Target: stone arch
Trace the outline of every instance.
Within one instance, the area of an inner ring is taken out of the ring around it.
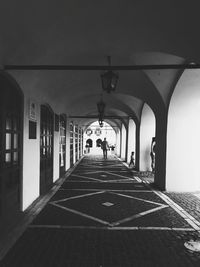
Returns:
[[[92,138],[91,140],[90,138],[86,140],[86,144],[88,144],[90,148],[93,147],[93,143]]]
[[[102,142],[102,139],[98,138],[96,141],[96,147],[100,147]]]

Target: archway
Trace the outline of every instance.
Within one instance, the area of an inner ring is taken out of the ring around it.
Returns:
[[[86,144],[87,146],[87,143],[89,147],[92,148],[93,146],[93,140],[91,139],[87,139]]]
[[[110,125],[113,123],[109,121],[109,122],[104,121],[103,123],[103,127],[101,127],[100,128],[98,120],[89,124],[86,123],[87,127],[84,132],[84,144],[87,144],[89,139],[89,148],[91,148],[90,151],[92,154],[97,155],[102,154],[102,152],[100,148],[102,140],[104,140],[105,137],[107,141],[109,146],[112,147],[110,146],[116,147],[116,134],[117,130],[114,127],[116,126]],[[87,147],[85,151],[87,151],[88,153],[88,151]],[[109,154],[111,153],[109,152],[108,152]]]
[[[96,140],[96,147],[101,147],[102,140],[100,138]]]

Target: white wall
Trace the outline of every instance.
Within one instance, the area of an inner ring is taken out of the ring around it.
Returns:
[[[168,115],[167,142],[166,172],[166,190],[171,191],[193,191],[200,190],[200,172],[199,168],[200,164],[200,70],[185,70],[176,87],[171,99]]]
[[[118,157],[120,157],[121,151],[121,132],[119,128],[116,135],[116,153]]]
[[[79,141],[80,143],[80,154],[82,158],[83,152],[83,144],[82,133],[82,129],[81,132],[81,137]]]
[[[29,100],[30,99],[25,96],[24,101],[24,120],[23,143],[23,169],[22,202],[22,210],[25,210],[35,199],[39,197],[40,175],[40,105],[36,104],[37,127],[37,139],[29,139]]]
[[[53,182],[55,182],[59,177],[59,167],[60,169],[59,164],[59,144],[60,132],[58,131],[59,132],[54,131],[54,145],[53,160]]]
[[[70,121],[71,120],[67,119],[66,126],[66,163],[65,167],[66,165],[65,170],[67,171],[70,167]]]
[[[127,140],[126,135],[126,129],[124,125],[125,124],[122,124],[121,133],[121,159],[124,160],[125,160],[126,154],[126,140],[127,142],[126,138]]]
[[[75,145],[75,124],[74,122],[73,129],[73,164],[77,163],[76,162],[76,158]]]
[[[140,132],[140,165],[139,167],[140,171],[151,171],[151,160],[150,156],[151,146],[152,137],[155,137],[155,117],[153,112],[151,108],[146,104],[144,104],[141,117]]]
[[[135,122],[131,119],[129,119],[128,132],[128,141],[127,158],[127,162],[131,161],[130,160],[131,153],[132,151],[135,152],[134,157],[136,160],[136,127]]]
[[[22,210],[24,210],[35,200],[39,197],[40,193],[40,107],[41,103],[37,102],[35,99],[31,98],[31,99],[36,105],[36,111],[37,133],[37,139],[29,139],[29,107],[30,99],[27,95],[24,98],[24,119],[23,142],[23,171],[22,194]],[[59,178],[59,132],[54,132],[54,141],[53,164],[53,183]]]

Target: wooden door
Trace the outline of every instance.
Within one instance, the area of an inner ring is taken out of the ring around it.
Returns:
[[[40,194],[44,194],[45,193],[52,187],[53,181],[53,145],[54,119],[54,115],[50,108],[46,105],[42,105],[41,108],[41,113],[40,134]]]
[[[21,199],[21,188],[22,166],[22,140],[23,106],[23,97],[22,93],[19,89],[4,83],[1,88],[1,79],[0,82],[0,220],[1,223],[12,220],[13,221],[20,211]]]
[[[73,126],[74,128],[73,123],[72,121],[70,124],[70,167],[74,166],[73,165],[73,164],[74,148],[73,150],[74,143],[74,131]]]
[[[66,153],[66,122],[65,117],[61,115],[60,118],[60,133],[59,150],[59,156],[60,172],[60,176],[62,176],[65,172]]]
[[[82,142],[81,137],[81,128],[79,128],[79,160],[81,157],[81,140]]]
[[[78,125],[75,125],[75,133],[74,131],[75,137],[75,160],[77,163],[78,157]]]

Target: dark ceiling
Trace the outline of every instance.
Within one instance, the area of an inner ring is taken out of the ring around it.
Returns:
[[[181,64],[185,62],[200,62],[200,46],[199,29],[200,21],[198,1],[183,1],[170,0],[166,1],[156,0],[152,1],[146,0],[103,0],[99,1],[63,0],[2,0],[0,6],[0,65],[27,65],[37,64],[64,65],[107,65],[106,56],[111,55],[113,65],[156,64]],[[56,112],[72,115],[81,115],[96,114],[96,103],[99,99],[102,91],[99,71],[74,71],[70,70],[56,71],[37,70],[33,71],[21,70],[13,70],[9,73],[14,76],[26,95],[38,99],[42,102],[48,102]],[[170,96],[182,72],[178,70],[150,70],[148,71],[119,71],[119,83],[115,93],[104,96],[107,115],[117,115],[124,114],[139,118],[143,103],[147,102],[155,112],[157,107],[167,107]]]

